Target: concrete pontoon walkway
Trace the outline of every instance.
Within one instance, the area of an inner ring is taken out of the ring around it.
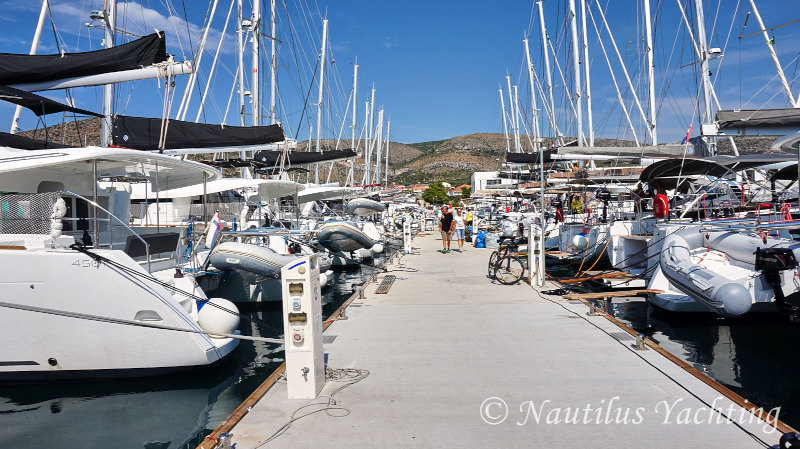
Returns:
[[[484,273],[490,250],[469,248],[462,253],[440,254],[441,241],[431,236],[415,239],[416,253],[401,258],[402,267],[389,266],[398,279],[387,295],[373,295],[375,284],[346,311],[350,319],[336,322],[326,331],[330,368],[353,368],[369,370],[369,377],[335,394],[337,405],[350,411],[346,417],[339,411],[315,413],[292,423],[288,429],[263,447],[296,448],[492,448],[496,447],[637,448],[755,448],[777,443],[779,434],[653,350],[638,352],[630,349],[631,337],[603,317],[586,317],[586,307],[553,297],[556,303],[543,299],[528,285],[505,286],[492,283]],[[285,384],[277,383],[232,431],[237,449],[254,448],[282,427],[296,410],[309,402],[326,403],[324,396],[317,401],[287,400]],[[343,384],[330,381],[321,394],[328,394]],[[323,408],[315,404],[298,412],[296,416]],[[741,426],[724,422],[728,415]]]

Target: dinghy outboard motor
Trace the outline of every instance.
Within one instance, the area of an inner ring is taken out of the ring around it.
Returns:
[[[756,248],[754,269],[762,272],[767,283],[772,287],[775,297],[777,308],[782,312],[787,314],[791,322],[796,323],[800,322],[800,307],[788,303],[783,293],[780,272],[783,271],[797,268],[799,264],[793,252],[790,248],[775,247],[771,248]]]
[[[288,245],[287,249],[289,253],[290,254],[294,255],[296,254],[300,254],[302,251],[302,246],[297,242],[292,242]]]
[[[595,198],[601,200],[603,204],[602,220],[603,224],[607,222],[607,208],[609,201],[611,198],[611,192],[605,189],[598,189],[595,193]]]

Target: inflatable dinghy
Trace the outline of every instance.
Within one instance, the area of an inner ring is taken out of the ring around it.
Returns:
[[[364,198],[356,198],[349,201],[345,207],[345,211],[349,214],[357,216],[368,216],[382,213],[386,210],[385,206],[379,202]]]
[[[222,271],[237,271],[249,284],[255,284],[265,280],[280,278],[282,266],[297,260],[297,256],[283,255],[277,253],[271,248],[236,242],[224,242],[217,245],[212,251],[209,257],[210,264],[215,268]]]
[[[317,237],[319,244],[330,251],[339,252],[350,253],[359,249],[371,249],[376,242],[361,230],[354,224],[343,222],[332,222],[321,225]]]
[[[755,303],[775,303],[779,307],[786,307],[784,296],[798,291],[794,282],[800,249],[797,243],[776,239],[763,239],[758,236],[732,232],[703,232],[695,225],[668,235],[664,240],[661,250],[659,264],[664,275],[674,287],[712,311],[726,317],[737,317],[749,312]],[[669,309],[669,304],[660,305],[656,299],[655,304]]]

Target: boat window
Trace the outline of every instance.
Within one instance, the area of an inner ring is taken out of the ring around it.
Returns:
[[[46,181],[41,181],[38,185],[37,189],[37,193],[56,192],[64,190],[64,185],[62,182],[52,181],[48,181],[44,180]]]

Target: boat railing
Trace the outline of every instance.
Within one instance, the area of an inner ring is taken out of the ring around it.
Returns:
[[[94,201],[84,197],[76,193],[66,190],[60,192],[80,199],[95,208],[95,212],[94,217],[87,218],[88,221],[105,221],[109,223],[108,229],[109,237],[109,248],[113,250],[114,248],[113,229],[112,220],[114,220],[124,227],[130,234],[138,239],[144,246],[148,272],[150,272],[150,264],[151,260],[150,249],[150,244],[139,234],[135,231],[124,221]],[[108,218],[99,218],[97,212],[98,209],[106,214]],[[95,240],[96,242],[99,236],[95,235]]]
[[[150,244],[136,232],[124,221],[94,201],[74,192],[66,190],[38,193],[16,193],[0,194],[0,234],[15,235],[46,236],[54,240],[58,238],[50,235],[61,235],[63,228],[63,222],[80,224],[92,222],[96,224],[107,223],[109,243],[101,245],[99,241],[99,226],[94,226],[94,247],[106,246],[114,250],[113,223],[117,222],[143,244],[147,260],[148,272],[150,265]],[[94,216],[80,217],[72,217],[64,216],[54,219],[54,206],[60,198],[72,197],[83,201],[94,209]],[[71,226],[69,232],[80,231],[81,226]],[[101,217],[99,211],[105,213],[107,217]],[[89,227],[85,226],[82,231],[88,232]]]

